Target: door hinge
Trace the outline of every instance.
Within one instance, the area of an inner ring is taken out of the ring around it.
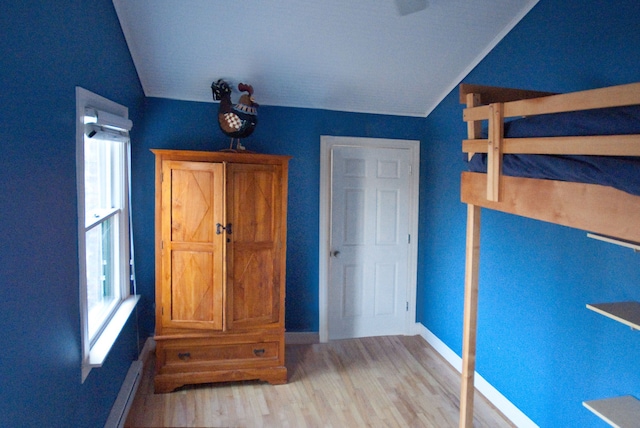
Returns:
[[[410,245],[411,241],[411,236],[409,233],[408,238],[408,242]]]
[[[409,303],[407,300],[406,305],[406,311],[409,311]]]

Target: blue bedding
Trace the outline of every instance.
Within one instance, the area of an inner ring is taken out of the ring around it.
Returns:
[[[606,185],[640,196],[640,157],[538,155],[523,155],[511,154],[503,156],[503,174],[511,176],[548,179]],[[610,135],[640,134],[640,106],[631,106],[534,116],[510,121],[505,123],[504,137],[509,138],[564,136]],[[487,154],[475,154],[469,162],[469,170],[475,172],[487,172]]]

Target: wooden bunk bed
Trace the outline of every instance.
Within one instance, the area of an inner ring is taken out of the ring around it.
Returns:
[[[462,360],[463,361],[460,403],[460,427],[471,427],[473,423],[473,406],[478,296],[480,220],[481,207],[558,224],[630,242],[640,242],[640,196],[603,185],[503,175],[503,160],[510,154],[532,154],[604,156],[611,160],[613,156],[640,156],[640,132],[630,135],[565,136],[559,137],[505,138],[504,129],[505,120],[547,114],[640,105],[640,82],[626,85],[562,94],[464,84],[460,85],[460,102],[467,105],[462,116],[468,127],[468,139],[463,141],[463,151],[471,156],[476,153],[486,153],[486,172],[463,172],[461,179],[461,201],[467,204],[467,222]],[[640,327],[640,302],[626,302],[622,304],[593,305],[589,308],[626,323]],[[584,403],[583,404],[611,424],[606,408],[614,406],[616,417],[624,417],[617,407],[628,406],[636,422],[640,416],[640,401],[629,396],[618,399]],[[488,131],[484,137],[482,126],[488,122]]]

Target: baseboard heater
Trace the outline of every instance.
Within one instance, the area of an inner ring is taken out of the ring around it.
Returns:
[[[105,428],[123,428],[126,421],[129,410],[133,401],[142,376],[143,365],[143,361],[137,360],[132,363],[112,408],[109,416],[105,424]]]

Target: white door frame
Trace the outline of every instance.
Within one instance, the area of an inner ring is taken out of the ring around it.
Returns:
[[[407,292],[408,310],[406,314],[406,323],[405,334],[411,334],[415,324],[416,308],[418,230],[418,221],[420,161],[419,151],[420,145],[419,140],[402,140],[373,138],[321,136],[320,200],[319,257],[319,339],[321,343],[329,341],[328,320],[329,259],[331,228],[331,205],[332,151],[334,147],[341,146],[345,147],[400,148],[410,150],[411,174],[409,179],[410,183],[409,196],[409,222],[408,229],[411,237],[408,253],[408,275]]]

